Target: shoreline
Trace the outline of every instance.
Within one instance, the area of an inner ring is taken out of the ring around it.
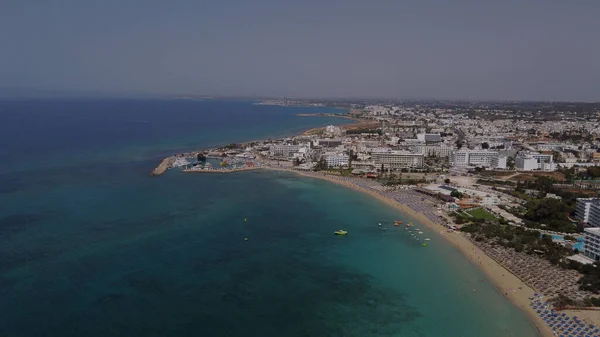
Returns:
[[[168,170],[173,167],[173,164],[178,157],[185,157],[196,156],[206,150],[198,149],[192,151],[184,152],[180,152],[162,159],[158,166],[157,166],[150,172],[150,176],[159,176],[163,174]],[[346,129],[363,125],[369,123],[369,120],[365,120],[341,114],[336,116],[346,119],[354,121],[351,123],[336,125],[346,130]],[[325,127],[316,127],[314,128],[309,128],[302,130],[295,135],[309,136],[322,130],[325,130]],[[251,140],[239,142],[238,144],[243,145],[251,144],[252,143],[265,141],[265,139],[254,139],[256,140]],[[314,116],[329,117],[326,115],[319,115],[315,114]],[[228,144],[225,143],[219,146],[225,146]]]
[[[192,169],[183,169],[182,171],[186,173],[220,173],[222,174],[240,172],[250,171],[260,169],[263,167],[242,167],[244,168],[226,169],[200,169],[196,170]]]
[[[187,173],[230,173],[254,170],[286,171],[300,176],[324,180],[367,194],[373,198],[413,218],[429,228],[459,251],[467,260],[484,273],[495,289],[524,314],[537,330],[539,335],[543,337],[557,336],[530,305],[530,299],[536,291],[489,256],[466,237],[463,233],[450,231],[445,227],[427,216],[432,214],[421,213],[420,211],[367,187],[358,185],[346,180],[338,179],[338,177],[321,174],[313,174],[285,167],[263,166],[230,170],[183,170]],[[172,167],[173,163],[177,157],[194,156],[206,151],[200,150],[176,154],[166,158],[152,171],[151,175],[157,176],[162,174]],[[335,115],[354,122],[340,125],[343,130],[376,126],[374,121],[367,119],[357,118],[347,115]],[[299,136],[310,136],[321,132],[326,127],[316,127],[300,132]],[[237,143],[242,146],[255,142],[260,142],[265,140],[255,140]],[[298,114],[298,116],[326,116],[326,114]],[[444,214],[444,220],[448,221]]]
[[[293,173],[301,176],[323,180],[343,186],[368,195],[408,215],[431,229],[457,249],[470,263],[482,270],[489,280],[501,295],[527,316],[542,337],[551,337],[556,336],[550,328],[536,313],[529,305],[530,302],[529,297],[533,296],[535,290],[530,287],[509,271],[486,254],[479,248],[472,243],[460,232],[448,232],[446,228],[438,224],[433,223],[430,219],[407,206],[397,201],[388,198],[375,192],[342,180],[335,179],[324,175],[314,175],[294,170],[282,168],[263,167],[263,169],[277,171],[284,171]]]

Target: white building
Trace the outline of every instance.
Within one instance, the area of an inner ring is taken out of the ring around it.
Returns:
[[[330,125],[326,127],[326,133],[337,136],[341,135],[342,131],[340,127],[332,125]]]
[[[444,158],[450,156],[454,148],[446,146],[424,145],[416,145],[415,148],[415,152],[423,154],[424,156],[431,157],[429,156],[436,157]]]
[[[487,206],[498,205],[500,202],[501,201],[499,197],[495,195],[491,194],[488,195],[484,196],[482,196],[480,204],[483,206]]]
[[[470,166],[493,167],[492,163],[496,162],[499,156],[497,151],[481,150],[477,150],[461,149],[452,152],[450,159],[453,166],[462,167]]]
[[[442,138],[441,138],[440,134],[428,134],[424,133],[422,134],[417,134],[417,138],[420,142],[433,143],[438,143],[442,142]]]
[[[302,160],[307,159],[310,157],[311,151],[310,147],[306,146],[300,146],[298,150],[298,152],[292,153],[292,157],[295,159],[300,159]]]
[[[503,169],[501,170],[507,169],[508,156],[499,156],[497,157],[493,157],[491,161],[491,167],[497,169]]]
[[[372,152],[372,158],[376,166],[380,167],[382,164],[385,169],[414,168],[421,168],[424,162],[424,158],[423,154],[412,153],[405,151],[387,151],[383,152]]]
[[[590,227],[594,227],[596,228],[600,227],[600,200],[593,202],[590,206],[590,210],[588,218],[588,223],[587,221],[586,226]]]
[[[540,143],[536,145],[537,150],[544,151],[558,151],[562,150],[563,145],[561,144],[541,143]]]
[[[530,153],[531,157],[532,156],[539,161],[537,162],[544,163],[552,163],[553,161],[553,156],[554,155],[550,154],[534,153]]]
[[[313,142],[315,146],[328,147],[336,147],[341,145],[342,144],[342,140],[340,139],[318,139]]]
[[[584,231],[584,255],[587,257],[592,259],[596,261],[600,261],[600,228],[586,228]]]
[[[545,162],[541,162],[539,166],[541,171],[555,171],[559,168],[558,167],[557,163],[552,162],[550,163]]]
[[[582,220],[587,227],[600,227],[600,198],[578,198],[576,208],[576,217]]]
[[[349,156],[345,154],[333,154],[331,155],[326,155],[325,158],[328,167],[339,167],[348,166],[349,164]]]
[[[278,156],[289,157],[290,155],[299,151],[299,145],[281,145],[277,144],[279,145],[272,145],[270,148],[270,154],[273,156]]]
[[[515,166],[518,170],[527,171],[538,170],[549,171],[553,171],[557,169],[557,165],[553,161],[553,156],[549,154],[533,153],[519,153],[515,159]]]
[[[517,155],[515,159],[515,166],[517,170],[526,171],[538,170],[538,161],[534,158],[530,156]]]

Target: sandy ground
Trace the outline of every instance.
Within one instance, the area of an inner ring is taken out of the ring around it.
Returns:
[[[567,313],[567,315],[572,316],[576,316],[580,319],[587,324],[593,324],[597,326],[600,326],[600,310],[564,310],[563,312]]]
[[[529,305],[530,301],[528,298],[534,295],[535,291],[499,264],[489,257],[481,250],[469,241],[463,234],[456,232],[448,232],[447,229],[440,225],[432,222],[422,214],[415,212],[407,206],[378,194],[373,191],[365,189],[345,181],[342,181],[324,176],[316,176],[297,171],[285,170],[291,172],[301,175],[325,180],[348,187],[367,194],[395,208],[404,213],[409,214],[420,222],[435,230],[435,232],[452,244],[467,258],[475,265],[482,269],[498,290],[502,294],[525,313],[535,325],[542,336],[546,337],[555,336],[552,331],[535,312]],[[596,314],[600,319],[600,312]]]

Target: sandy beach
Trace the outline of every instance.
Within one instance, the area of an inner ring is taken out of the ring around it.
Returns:
[[[567,313],[567,315],[574,316],[576,316],[588,324],[593,324],[597,326],[600,325],[600,310],[595,309],[591,308],[590,310],[582,310],[578,309],[572,310],[564,310],[563,312]]]
[[[278,170],[290,172],[307,177],[316,178],[324,180],[344,186],[366,194],[397,209],[401,212],[409,215],[430,228],[453,245],[472,263],[484,271],[490,281],[496,286],[497,290],[516,306],[522,310],[536,326],[540,334],[545,337],[556,336],[553,332],[529,305],[530,301],[529,298],[536,292],[518,278],[488,256],[481,250],[469,241],[462,233],[456,232],[448,232],[447,228],[433,222],[422,214],[416,212],[409,207],[375,192],[348,182],[323,175],[316,175],[288,169],[266,168],[272,170]],[[595,311],[593,312],[586,312],[591,316],[600,317],[600,312]]]

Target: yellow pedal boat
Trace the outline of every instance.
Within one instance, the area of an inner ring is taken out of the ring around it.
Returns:
[[[336,235],[346,235],[347,233],[347,231],[343,230],[338,230],[333,233]]]

